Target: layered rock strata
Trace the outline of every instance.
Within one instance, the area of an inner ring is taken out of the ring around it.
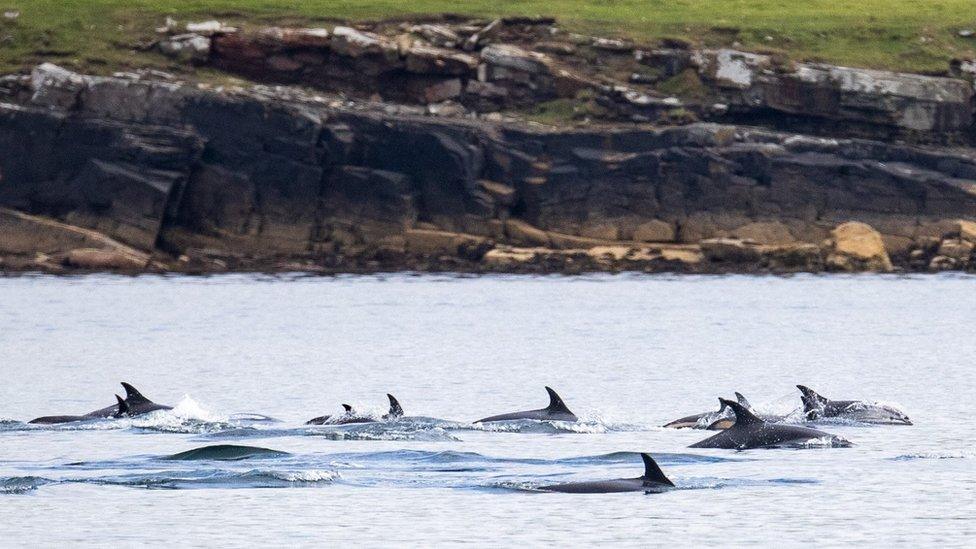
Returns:
[[[976,157],[971,150],[912,146],[866,140],[819,138],[747,127],[704,123],[664,128],[642,126],[560,129],[466,118],[439,118],[390,113],[386,104],[350,105],[283,87],[224,90],[167,81],[82,76],[45,64],[28,79],[7,79],[0,109],[0,206],[47,225],[94,232],[140,255],[145,269],[211,271],[229,269],[363,271],[395,269],[552,272],[629,269],[704,272],[928,269],[963,269],[971,267],[976,215]],[[71,250],[120,248],[67,239],[33,249],[6,229],[0,235],[5,269],[61,267],[84,263],[95,269],[139,270],[135,263],[76,253],[72,264]]]

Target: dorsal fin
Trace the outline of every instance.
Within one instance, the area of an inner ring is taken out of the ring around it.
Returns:
[[[753,408],[752,407],[748,400],[740,393],[735,391],[735,395],[739,404],[751,410]]]
[[[126,401],[130,407],[134,404],[151,403],[149,399],[145,397],[135,388],[131,384],[124,382],[120,382],[126,392]]]
[[[123,398],[116,394],[115,396],[117,400],[117,410],[114,417],[122,417],[127,416],[129,411],[129,407],[127,403]]]
[[[559,395],[550,387],[546,386],[545,388],[548,393],[551,401],[546,409],[549,412],[559,412],[572,413],[565,404]]]
[[[749,410],[737,402],[720,398],[720,403],[724,404],[731,408],[735,414],[736,418],[735,425],[739,425],[760,424],[765,422]]]
[[[645,470],[641,479],[647,482],[651,482],[665,484],[670,486],[674,486],[673,482],[665,476],[665,475],[658,465],[648,453],[640,453],[644,463]]]
[[[351,405],[347,404],[342,404],[341,406],[344,408],[345,412],[349,413],[353,412],[353,408]]]
[[[820,395],[816,392],[808,387],[801,385],[795,386],[801,391],[801,400],[803,404],[805,413],[816,412],[828,403],[828,399]]]
[[[387,394],[390,403],[390,407],[388,415],[393,418],[400,417],[404,414],[402,407],[395,397],[391,394]]]

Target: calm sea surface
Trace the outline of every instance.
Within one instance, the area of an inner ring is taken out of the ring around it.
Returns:
[[[607,276],[573,278],[408,276],[316,278],[232,275],[212,277],[0,277],[0,546],[83,544],[107,546],[322,545],[339,542],[376,546],[597,544],[656,545],[844,545],[973,547],[976,537],[976,276],[703,277]],[[694,450],[686,447],[711,433],[658,427],[680,416],[717,408],[717,398],[740,390],[761,410],[786,413],[800,405],[797,382],[833,398],[881,401],[905,409],[915,426],[819,425],[856,443],[850,449]],[[639,476],[639,450],[652,452],[678,489],[662,494],[570,495],[534,491],[548,483]],[[130,382],[151,399],[177,408],[136,418],[42,427],[23,423],[39,415],[83,413],[112,404],[121,380]],[[524,422],[485,427],[470,424],[477,417],[546,405],[545,385],[553,386],[582,420],[579,424]],[[305,427],[307,418],[339,411],[342,402],[381,416],[388,392],[398,397],[408,416],[399,421],[353,426]],[[185,450],[227,444],[279,450],[229,462],[216,451],[192,460],[166,459]]]

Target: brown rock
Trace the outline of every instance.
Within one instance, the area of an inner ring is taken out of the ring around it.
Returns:
[[[516,200],[516,190],[512,187],[505,184],[487,180],[479,180],[477,183],[478,189],[490,196],[495,203],[504,206],[509,207],[514,205]]]
[[[934,271],[940,271],[953,270],[958,268],[958,261],[950,257],[940,255],[933,257],[928,266],[929,270]]]
[[[619,231],[618,227],[610,223],[600,222],[588,222],[581,227],[580,236],[587,238],[610,241],[614,241],[619,239]]]
[[[976,222],[964,220],[958,220],[957,222],[959,235],[962,239],[976,244]]]
[[[968,263],[976,246],[973,242],[967,240],[952,238],[954,239],[947,239],[942,241],[937,253],[938,255],[950,257],[961,263]]]
[[[444,231],[411,229],[404,232],[406,250],[412,253],[427,255],[457,255],[462,247],[477,246],[489,243],[487,238],[467,234]]]
[[[527,248],[499,247],[489,251],[484,255],[483,260],[486,264],[498,267],[509,267],[514,265],[532,262],[539,253],[551,252],[544,248]]]
[[[675,239],[675,230],[673,225],[664,221],[658,220],[653,220],[641,224],[636,227],[633,232],[633,239],[642,242],[673,242]]]
[[[880,234],[869,225],[859,222],[847,222],[838,226],[831,232],[831,236],[826,244],[828,254],[825,263],[829,269],[851,272],[867,271],[890,272],[893,268]]]
[[[794,243],[796,240],[787,226],[782,223],[775,221],[769,222],[753,222],[733,230],[731,234],[735,237],[742,239],[754,241],[761,244],[770,245],[785,245]]]
[[[120,250],[96,249],[90,247],[72,250],[66,254],[63,261],[65,265],[86,270],[97,270],[140,271],[145,269],[149,259],[143,254],[136,255]]]
[[[817,244],[792,244],[791,245],[767,247],[763,253],[768,266],[773,269],[790,270],[817,271],[822,269],[822,250]]]
[[[717,262],[740,263],[758,263],[762,256],[762,248],[755,242],[746,240],[729,238],[714,238],[704,240],[700,242],[701,250],[707,260]]]
[[[548,234],[544,231],[535,227],[524,221],[514,219],[510,219],[505,222],[505,231],[509,240],[517,244],[531,246],[539,246],[550,247],[550,240]]]

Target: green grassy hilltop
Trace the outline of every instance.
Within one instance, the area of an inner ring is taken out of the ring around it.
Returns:
[[[218,19],[239,24],[314,24],[346,19],[357,20],[449,12],[488,18],[509,15],[553,15],[569,30],[624,37],[649,44],[662,37],[684,38],[698,44],[782,51],[799,60],[818,60],[847,65],[930,73],[943,73],[952,57],[976,57],[976,38],[960,38],[958,31],[976,27],[976,0],[482,0],[0,0],[0,71],[20,70],[47,59],[76,68],[102,73],[123,66],[165,66],[165,59],[138,52],[136,46],[153,39],[153,28],[160,25],[167,15],[182,20]],[[18,18],[8,18],[1,12],[20,11]]]

